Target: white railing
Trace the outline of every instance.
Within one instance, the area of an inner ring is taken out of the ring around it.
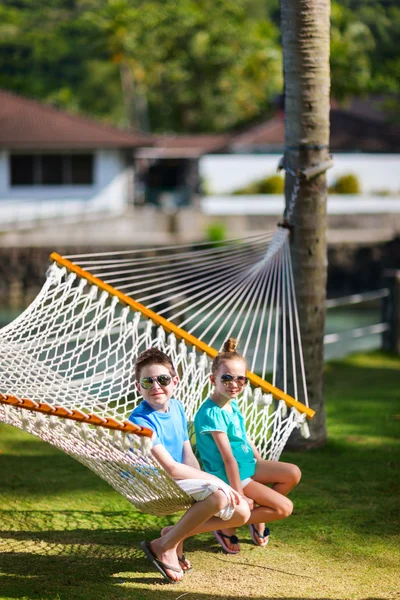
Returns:
[[[362,338],[368,336],[381,334],[389,329],[389,323],[383,322],[364,326],[336,333],[325,334],[324,339],[324,343],[325,345],[339,342],[350,341],[357,338]],[[378,300],[387,297],[389,294],[389,288],[382,288],[382,289],[374,291],[355,294],[326,301],[326,308],[328,309],[340,307]]]

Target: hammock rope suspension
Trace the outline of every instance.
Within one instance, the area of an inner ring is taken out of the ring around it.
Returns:
[[[240,349],[246,358],[250,383],[239,400],[249,432],[265,458],[277,460],[294,427],[300,427],[307,436],[307,420],[315,415],[308,402],[287,228],[278,228],[276,232],[217,244],[206,244],[62,257],[54,252],[43,288],[29,307],[14,321],[0,331],[0,420],[33,433],[68,453],[97,473],[142,511],[154,514],[169,514],[190,506],[192,501],[163,470],[150,454],[152,431],[137,427],[125,420],[140,400],[135,384],[133,368],[136,357],[145,348],[156,346],[168,354],[177,368],[180,380],[175,394],[183,402],[189,422],[211,389],[209,376],[211,362],[228,336],[240,338]]]

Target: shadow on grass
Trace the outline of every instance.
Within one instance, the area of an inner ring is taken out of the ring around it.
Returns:
[[[48,600],[71,600],[85,598],[85,600],[143,600],[161,597],[165,600],[176,600],[182,596],[187,600],[235,600],[239,597],[245,599],[260,600],[266,597],[231,593],[222,593],[218,590],[211,594],[194,591],[186,591],[191,575],[186,574],[184,583],[180,586],[169,586],[154,570],[138,548],[139,537],[130,535],[130,541],[126,532],[80,530],[78,531],[44,531],[39,533],[7,531],[0,532],[0,562],[2,573],[0,580],[0,597]],[[220,552],[215,554],[213,561],[229,562],[229,567],[245,568],[248,574],[254,568],[277,576],[286,575],[301,579],[314,579],[282,565],[282,569],[271,568],[267,565],[254,564],[227,557]],[[294,598],[280,595],[281,600],[309,600],[300,596]],[[361,600],[385,600],[378,597],[370,597]],[[135,585],[134,589],[128,589],[128,584]],[[328,600],[336,600],[331,595]]]

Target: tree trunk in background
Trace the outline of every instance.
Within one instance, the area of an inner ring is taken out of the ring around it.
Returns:
[[[329,67],[330,0],[281,0],[281,23],[284,67],[285,95],[285,166],[295,171],[299,169],[303,170],[328,161],[329,149],[330,72]],[[316,412],[316,416],[309,423],[311,437],[306,441],[297,430],[289,442],[289,447],[300,449],[322,446],[326,440],[326,431],[323,389],[324,350],[323,345],[325,314],[327,265],[326,228],[326,214],[327,196],[326,175],[323,173],[308,181],[303,179],[290,221],[294,228],[291,248],[302,337],[305,366],[309,395],[310,405]],[[285,193],[287,207],[290,200],[295,179],[293,175],[286,173]]]
[[[120,62],[120,75],[125,111],[126,125],[135,129],[143,133],[148,133],[149,129],[148,110],[146,94],[135,84],[130,65],[124,62]]]

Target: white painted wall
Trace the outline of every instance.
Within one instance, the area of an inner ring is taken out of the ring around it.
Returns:
[[[10,186],[9,154],[6,150],[0,153],[0,224],[11,223],[57,217],[65,217],[77,215],[84,213],[93,213],[106,211],[115,214],[121,214],[128,202],[128,196],[130,171],[126,167],[122,154],[116,150],[100,150],[95,152],[94,167],[94,185],[68,186]]]
[[[200,159],[200,175],[204,179],[208,193],[213,195],[228,194],[235,190],[264,177],[275,174],[277,167],[282,155],[278,154],[251,155],[247,154],[233,155],[207,155]],[[357,174],[364,194],[372,194],[386,189],[393,194],[400,194],[400,154],[365,154],[355,153],[353,154],[334,154],[334,166],[327,171],[328,185],[332,184],[338,176],[349,173]]]

